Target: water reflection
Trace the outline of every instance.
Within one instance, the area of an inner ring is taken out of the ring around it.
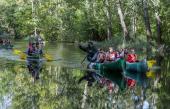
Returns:
[[[22,61],[11,61],[8,59],[0,58],[1,63],[0,68],[0,108],[3,109],[9,108],[14,109],[78,109],[82,108],[87,109],[107,109],[112,107],[115,109],[124,109],[125,107],[129,109],[134,109],[134,102],[132,99],[131,91],[127,89],[126,91],[119,93],[114,93],[110,94],[108,91],[108,87],[106,86],[101,87],[97,82],[93,82],[92,87],[87,87],[87,81],[81,81],[81,84],[77,84],[80,78],[87,74],[85,70],[81,69],[80,65],[81,61],[84,57],[84,54],[80,51],[76,49],[73,45],[66,44],[68,48],[64,48],[64,44],[59,46],[59,48],[51,47],[48,53],[53,55],[57,59],[65,59],[65,61],[62,60],[55,62],[48,63],[50,62],[45,63],[41,66],[40,62],[30,63],[26,64],[26,62]],[[157,107],[161,109],[168,109],[170,100],[169,97],[169,92],[170,88],[168,83],[170,82],[169,74],[170,70],[170,61],[169,57],[165,57],[161,63],[162,70],[160,82],[158,84],[158,90],[153,90],[152,82],[146,93],[147,99],[150,104]],[[32,83],[32,75],[30,75],[28,68],[27,70],[27,65],[31,65],[38,71],[42,71],[39,74],[39,79]],[[141,89],[140,87],[135,87],[135,94],[140,96]],[[65,49],[63,51],[59,49],[60,47]],[[76,51],[74,53],[70,51],[71,49]],[[75,70],[75,65],[79,65]],[[158,94],[158,96],[151,96],[155,94]],[[10,99],[5,99],[8,97]]]
[[[161,73],[160,81],[157,87],[158,89],[157,91],[159,96],[157,97],[159,97],[157,103],[156,101],[158,108],[163,109],[169,109],[170,107],[169,102],[170,104],[170,84],[169,86],[170,82],[170,55],[167,55],[167,57],[166,55],[162,61],[161,66],[162,69],[160,70],[162,70]]]
[[[84,53],[78,48],[76,44],[68,43],[59,43],[55,42],[57,43],[53,43],[51,44],[47,43],[44,49],[44,53],[48,53],[48,54],[52,55],[52,58],[53,56],[55,61],[50,62],[47,64],[54,65],[69,67],[73,68],[76,67],[76,68],[79,67],[80,69],[81,65],[81,62],[85,56],[85,53]],[[25,51],[25,48],[27,48],[27,43],[25,42],[16,42],[15,44],[15,48],[21,50],[21,51]]]
[[[32,83],[31,77],[28,73],[28,70],[26,69],[26,65],[22,64],[11,63],[11,67],[13,64],[14,66],[10,68],[6,67],[5,71],[9,73],[5,74],[3,73],[5,72],[0,72],[1,76],[0,75],[1,81],[1,92],[7,92],[5,93],[1,93],[1,97],[7,96],[5,95],[12,92],[12,97],[11,106],[9,106],[13,109],[22,109],[20,108],[29,109],[55,109],[59,108],[61,109],[71,107],[78,107],[77,103],[81,101],[81,95],[82,89],[75,83],[77,83],[77,79],[81,74],[80,70],[76,70],[64,68],[57,66],[46,66],[42,68],[42,72],[40,74],[40,79]],[[4,68],[1,68],[1,71],[4,71],[2,69]]]
[[[11,62],[6,65],[11,67],[2,68],[1,66],[0,80],[1,86],[1,97],[3,97],[9,94],[13,95],[12,96],[12,99],[10,103],[10,108],[15,109],[69,109],[78,109],[82,107],[83,105],[83,108],[100,109],[106,108],[112,106],[116,106],[120,108],[125,106],[128,107],[133,107],[133,103],[130,99],[130,95],[126,92],[111,94],[110,95],[105,87],[101,88],[98,84],[94,83],[93,87],[88,87],[86,86],[86,82],[82,81],[82,83],[78,85],[78,79],[82,77],[85,73],[85,71],[63,67],[59,66],[45,65],[42,67],[42,71],[39,76],[41,78],[33,83],[31,78],[33,77],[28,73],[28,72],[26,64],[22,63],[18,64],[20,63]]]
[[[19,56],[13,55],[13,54],[12,50],[0,49],[0,58],[4,58],[10,60],[19,60]]]
[[[11,101],[12,99],[10,94],[5,96],[4,95],[1,99],[1,101],[2,101],[0,105],[0,109],[6,109],[10,107],[11,105]]]
[[[41,59],[30,59],[28,57],[26,63],[27,61],[27,67],[29,72],[35,80],[39,79],[39,74],[42,70],[43,60]]]

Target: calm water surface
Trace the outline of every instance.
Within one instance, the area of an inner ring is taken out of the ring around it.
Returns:
[[[50,62],[44,62],[42,70],[40,74],[40,79],[33,82],[33,78],[29,73],[25,61],[21,61],[18,56],[14,55],[12,51],[8,50],[0,50],[0,109],[78,109],[82,108],[87,109],[130,109],[134,107],[133,101],[131,100],[131,96],[129,93],[129,91],[110,95],[106,88],[102,88],[96,84],[92,87],[87,87],[85,80],[80,84],[77,83],[78,79],[85,74],[84,67],[85,69],[85,65],[82,65],[81,62],[85,57],[85,53],[80,50],[75,44],[69,43],[56,43],[54,44],[47,44],[44,51],[49,54],[50,54],[54,57],[56,61]],[[161,80],[159,83],[159,90],[153,92],[152,88],[149,88],[147,94],[147,98],[149,102],[152,107],[156,106],[161,109],[169,109],[170,95],[169,93],[170,87],[168,84],[170,81],[170,63],[169,56],[165,56],[165,59],[161,63],[162,69],[161,76]],[[26,42],[16,42],[15,48],[20,50],[25,51],[27,44]],[[152,104],[154,99],[156,103]]]

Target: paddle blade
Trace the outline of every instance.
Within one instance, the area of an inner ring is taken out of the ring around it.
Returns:
[[[14,48],[13,52],[15,55],[19,55],[23,52],[22,51],[15,49]]]
[[[150,69],[146,74],[147,77],[150,78],[155,78],[156,76],[155,72],[152,70],[151,70],[154,65],[156,64],[156,60],[150,60],[148,61],[147,62],[148,68]]]
[[[149,68],[152,68],[155,63],[156,65],[156,60],[150,60],[146,62],[148,63],[147,64]]]
[[[46,53],[45,52],[44,57],[47,61],[52,61],[53,59],[54,58],[50,55]]]
[[[146,76],[149,78],[155,78],[156,76],[155,72],[151,71],[150,71],[146,73]]]
[[[20,59],[25,60],[26,60],[27,55],[23,53],[22,53],[18,56],[20,56]]]

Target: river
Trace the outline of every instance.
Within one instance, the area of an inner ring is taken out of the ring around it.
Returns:
[[[55,61],[49,62],[44,62],[40,75],[40,79],[33,82],[33,78],[29,73],[25,61],[20,60],[20,58],[12,53],[14,51],[6,50],[0,50],[0,60],[1,64],[0,69],[0,109],[78,109],[82,108],[87,109],[106,109],[112,107],[119,109],[129,109],[134,107],[133,101],[131,99],[131,94],[129,94],[130,91],[110,95],[106,88],[101,88],[99,85],[95,84],[91,87],[87,87],[85,80],[79,85],[78,82],[79,78],[83,76],[86,72],[84,69],[86,65],[86,60],[82,65],[81,63],[84,58],[87,55],[79,49],[76,44],[68,43],[55,43],[53,44],[47,44],[44,51],[54,57]],[[148,100],[152,108],[156,106],[157,108],[164,109],[169,109],[170,93],[169,95],[170,86],[167,84],[170,83],[170,61],[167,55],[161,63],[162,69],[161,76],[161,80],[158,85],[159,85],[158,91],[153,91],[151,87],[148,90],[147,94]],[[18,49],[22,51],[26,51],[27,43],[25,42],[15,42],[15,49]],[[139,87],[136,88],[137,92],[139,92]]]

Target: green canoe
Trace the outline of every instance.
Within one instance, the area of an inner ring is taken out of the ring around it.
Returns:
[[[101,64],[103,63],[98,63],[94,64],[93,68],[96,70],[99,70],[99,72],[96,72],[103,76],[107,78],[112,81],[112,82],[117,84],[118,85],[121,90],[122,88],[122,90],[126,88],[126,83],[125,79],[123,75],[123,68],[125,68],[126,62],[122,59],[120,59],[114,62],[105,63]]]
[[[147,68],[147,63],[144,61],[140,62],[130,63],[126,62],[124,59],[120,59],[118,60],[113,62],[105,63],[97,63],[93,65],[93,69],[98,70],[98,74],[103,76],[104,77],[105,77],[118,85],[121,90],[122,88],[122,90],[126,88],[126,82],[125,78],[128,78],[133,79],[137,81],[137,83],[142,84],[146,79],[146,74],[148,67]]]
[[[132,63],[126,62],[126,67],[124,71],[124,75],[129,78],[132,79],[136,80],[137,82],[138,83],[142,85],[145,80],[147,79],[146,76],[146,72],[148,71],[148,67],[146,61],[140,61],[142,62],[138,62]]]

